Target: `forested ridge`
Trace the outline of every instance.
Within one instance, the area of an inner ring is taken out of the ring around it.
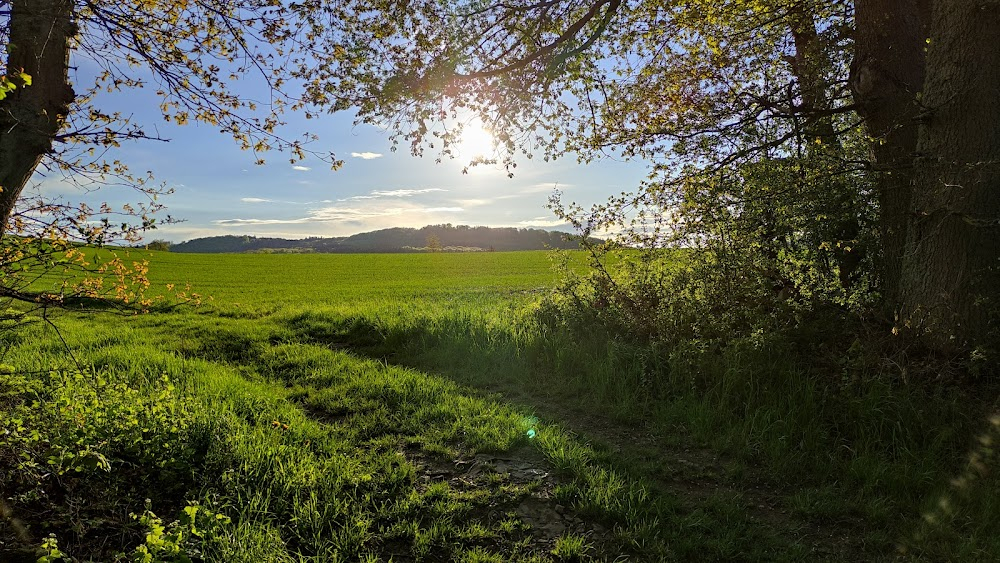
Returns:
[[[301,239],[227,235],[194,239],[169,246],[170,250],[176,252],[259,252],[263,251],[352,253],[375,252],[498,251],[560,249],[580,249],[579,242],[566,233],[524,228],[502,228],[441,225],[431,225],[419,229],[409,228],[390,228],[343,237],[312,237]]]

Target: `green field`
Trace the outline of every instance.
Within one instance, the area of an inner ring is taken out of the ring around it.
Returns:
[[[200,305],[167,298],[147,313],[58,311],[19,330],[6,330],[0,368],[0,468],[5,526],[0,533],[0,560],[75,560],[208,561],[470,561],[867,560],[911,556],[931,559],[988,560],[999,554],[997,481],[967,473],[966,459],[979,437],[991,438],[983,404],[956,390],[932,390],[874,380],[832,387],[829,365],[812,365],[810,353],[795,336],[765,337],[716,350],[653,350],[624,343],[598,331],[582,336],[547,320],[545,300],[561,277],[548,253],[357,255],[203,255],[133,252],[133,259],[149,257],[151,291],[198,293]],[[571,270],[584,271],[586,255],[564,254]]]

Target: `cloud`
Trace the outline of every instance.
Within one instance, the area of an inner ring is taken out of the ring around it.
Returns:
[[[425,189],[408,189],[386,190],[375,190],[366,195],[353,196],[339,201],[348,201],[367,200],[390,197],[395,197],[399,198],[410,197],[417,195],[436,192],[444,192],[448,190],[438,188],[429,188]]]
[[[486,199],[477,198],[473,199],[464,199],[456,200],[456,204],[457,203],[466,208],[471,207],[476,207],[494,204],[496,200],[501,198],[498,198]]]
[[[520,225],[534,227],[551,227],[568,226],[567,222],[563,220],[555,219],[548,217],[538,217],[517,223]]]
[[[461,207],[430,207],[416,206],[385,208],[329,206],[307,211],[307,216],[287,219],[246,219],[240,218],[216,220],[212,223],[222,226],[284,225],[291,225],[311,223],[357,223],[376,218],[393,217],[418,214],[439,213],[457,213],[465,210]]]
[[[351,156],[355,158],[360,158],[366,160],[370,160],[380,158],[384,156],[384,155],[380,153],[368,152],[352,152]]]
[[[326,207],[310,211],[307,220],[311,222],[331,222],[336,223],[340,222],[357,221],[381,217],[395,217],[408,214],[423,213],[462,212],[464,208],[458,207],[400,207],[379,209],[365,208]]]
[[[241,202],[248,203],[267,203],[274,202],[274,200],[264,198],[250,197],[245,197],[240,199]]]
[[[308,222],[308,218],[302,218],[298,219],[287,220],[279,219],[225,219],[213,221],[214,224],[225,226],[258,225],[270,225],[299,224]]]
[[[307,171],[311,170],[311,168],[306,166],[299,165],[295,165],[291,167],[293,168],[291,169],[298,171]]]
[[[370,193],[378,197],[409,197],[415,195],[427,193],[448,191],[440,188],[430,188],[426,189],[401,189],[386,191],[380,190],[376,190]]]

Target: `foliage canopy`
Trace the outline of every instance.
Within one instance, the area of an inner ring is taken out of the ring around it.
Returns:
[[[171,191],[153,180],[152,172],[138,173],[107,154],[129,140],[162,140],[150,123],[136,122],[131,115],[101,106],[106,94],[141,88],[155,91],[163,119],[178,124],[200,122],[217,128],[262,162],[263,153],[274,148],[286,151],[293,161],[312,153],[336,167],[341,163],[332,155],[318,154],[307,147],[313,136],[290,138],[281,135],[282,113],[306,107],[290,68],[326,57],[312,46],[323,25],[308,14],[321,9],[271,0],[222,1],[154,0],[124,3],[65,0],[15,0],[0,8],[0,42],[5,54],[0,60],[0,125],[4,132],[0,140],[0,284],[4,297],[56,305],[76,297],[92,298],[126,290],[120,284],[142,284],[142,278],[130,275],[104,285],[107,272],[77,256],[75,261],[62,257],[78,244],[134,243],[160,221],[153,214],[164,209],[159,197]],[[96,208],[46,194],[39,186],[45,179],[78,186],[87,191],[107,185],[134,188],[139,203],[113,208],[106,204]],[[40,268],[88,269],[95,280],[84,286],[68,284],[42,295],[26,290],[33,280],[24,273]]]
[[[650,249],[676,244],[706,247],[717,259],[749,274],[751,285],[843,305],[882,303],[899,330],[909,331],[937,349],[953,351],[988,345],[995,335],[987,313],[996,306],[997,244],[990,230],[1000,214],[996,144],[987,132],[1000,118],[989,98],[1000,78],[975,74],[996,57],[986,37],[1000,16],[994,2],[989,10],[933,0],[886,3],[867,0],[823,2],[813,0],[694,2],[595,0],[580,2],[554,0],[529,2],[408,2],[403,10],[394,2],[338,2],[329,8],[333,20],[321,38],[323,49],[343,55],[307,71],[310,98],[334,109],[359,108],[360,122],[390,121],[415,155],[430,149],[448,157],[470,114],[487,125],[500,143],[494,159],[514,170],[516,153],[550,159],[572,154],[585,161],[613,155],[650,161],[650,175],[643,185],[588,210],[556,199],[553,208],[587,234],[602,229],[622,232],[624,242]]]
[[[138,229],[150,228],[159,190],[118,162],[102,162],[99,149],[149,134],[126,116],[93,106],[97,91],[154,86],[164,118],[179,123],[198,121],[215,126],[255,153],[282,147],[301,159],[307,146],[278,135],[283,111],[355,111],[359,122],[386,124],[412,153],[451,157],[465,122],[486,123],[498,142],[497,152],[470,163],[502,162],[512,174],[517,158],[574,156],[585,161],[612,155],[649,161],[650,177],[638,188],[588,210],[555,198],[552,207],[586,234],[608,230],[621,232],[623,242],[653,250],[670,245],[698,246],[747,276],[758,292],[856,306],[878,301],[897,324],[939,350],[966,351],[991,345],[996,331],[989,318],[996,306],[998,239],[992,232],[1000,214],[999,181],[1000,111],[993,102],[1000,75],[979,70],[1000,67],[993,40],[1000,18],[995,2],[812,0],[689,2],[602,0],[463,1],[283,2],[276,0],[159,0],[122,4],[65,0],[15,0],[0,21],[5,97],[0,102],[0,222],[7,233],[92,243],[135,236],[135,224],[107,219],[117,213],[140,218]],[[21,192],[39,163],[48,171],[67,171],[74,180],[117,181],[137,187],[149,199],[145,206],[97,210],[24,197]],[[93,86],[76,92],[69,79],[69,54],[91,58],[102,70]],[[266,105],[241,96],[240,80],[257,81],[271,94]]]

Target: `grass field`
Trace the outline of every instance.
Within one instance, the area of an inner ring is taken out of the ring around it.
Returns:
[[[65,555],[81,560],[336,561],[470,561],[867,560],[905,557],[974,561],[1000,558],[997,482],[968,463],[969,454],[988,466],[999,421],[988,422],[989,402],[958,388],[909,385],[873,378],[842,384],[865,365],[861,352],[845,355],[833,381],[826,356],[812,364],[807,335],[766,337],[717,350],[688,349],[653,351],[598,334],[583,338],[544,321],[539,304],[559,279],[548,253],[360,255],[206,255],[134,252],[149,259],[153,292],[189,286],[202,304],[161,304],[147,314],[61,312],[48,322],[2,333],[6,343],[0,363],[0,464],[6,525],[0,533],[0,560],[59,560]],[[571,269],[585,269],[585,255],[566,254]]]

